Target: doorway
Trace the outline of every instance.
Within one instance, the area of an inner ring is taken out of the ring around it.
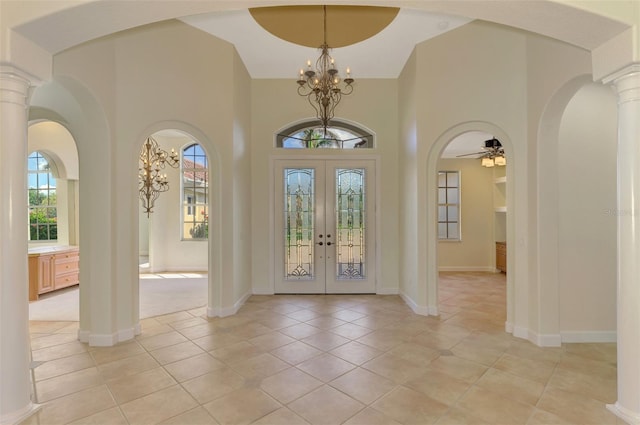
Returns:
[[[375,261],[375,162],[370,160],[279,160],[275,164],[275,236],[274,240],[275,276],[275,293],[288,293],[323,294],[330,293],[375,293],[376,288]]]

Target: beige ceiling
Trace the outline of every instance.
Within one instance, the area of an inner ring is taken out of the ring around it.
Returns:
[[[256,22],[266,30],[277,37],[298,45],[317,48],[326,42],[332,49],[352,45],[365,40],[377,34],[389,25],[398,15],[399,8],[383,7],[353,6],[318,6],[288,6],[252,8],[248,11]],[[326,11],[326,34],[324,34],[323,27]]]

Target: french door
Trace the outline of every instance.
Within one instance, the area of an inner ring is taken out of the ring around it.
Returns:
[[[277,160],[275,168],[275,248],[275,293],[376,293],[375,264],[375,164],[370,160]]]

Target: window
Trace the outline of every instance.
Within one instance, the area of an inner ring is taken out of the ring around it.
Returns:
[[[208,201],[208,163],[206,154],[199,144],[192,144],[183,149],[181,165],[182,183],[181,191],[183,203],[182,210],[182,239],[187,240],[203,240],[208,238],[208,213],[207,209]]]
[[[36,151],[29,155],[28,160],[28,171],[29,225],[30,229],[29,233],[31,241],[57,241],[57,204],[56,181],[51,172],[51,168],[49,162],[40,152]]]
[[[460,178],[459,171],[440,171],[438,174],[438,238],[444,240],[460,240]]]
[[[353,125],[332,120],[332,126],[326,128],[326,130],[315,121],[306,122],[291,127],[285,130],[276,136],[276,143],[278,148],[297,149],[348,149],[373,148],[373,136]]]

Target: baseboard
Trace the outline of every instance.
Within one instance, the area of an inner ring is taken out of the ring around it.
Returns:
[[[11,425],[20,424],[30,417],[36,413],[41,409],[43,405],[29,402],[27,406],[20,410],[7,415],[0,416],[0,425]],[[38,420],[36,423],[40,423]]]
[[[232,307],[225,307],[215,308],[207,307],[207,317],[224,317],[236,314],[239,310],[245,303],[252,294],[252,292],[248,292],[240,298]]]
[[[495,267],[489,266],[442,266],[437,268],[439,272],[490,272],[495,273],[496,271]]]
[[[607,409],[630,425],[640,425],[640,413],[631,411],[619,405],[619,401],[614,404],[606,404]]]
[[[141,333],[141,325],[139,323],[131,328],[120,330],[112,334],[93,334],[89,331],[83,330],[78,330],[78,339],[80,342],[87,343],[91,346],[100,347],[104,347],[113,346],[121,342],[130,340]]]
[[[437,307],[421,306],[414,302],[412,298],[407,295],[403,292],[400,292],[400,296],[405,302],[412,310],[416,314],[426,316],[432,315],[436,316],[438,315],[437,311]]]
[[[613,343],[617,342],[617,331],[574,331],[572,332],[561,332],[560,335],[563,343]]]
[[[560,334],[539,334],[527,328],[511,324],[508,321],[505,325],[506,332],[510,333],[514,336],[523,339],[525,339],[540,347],[561,347],[561,339]]]
[[[400,292],[398,287],[385,287],[381,288],[377,288],[376,294],[381,295],[398,295]]]

